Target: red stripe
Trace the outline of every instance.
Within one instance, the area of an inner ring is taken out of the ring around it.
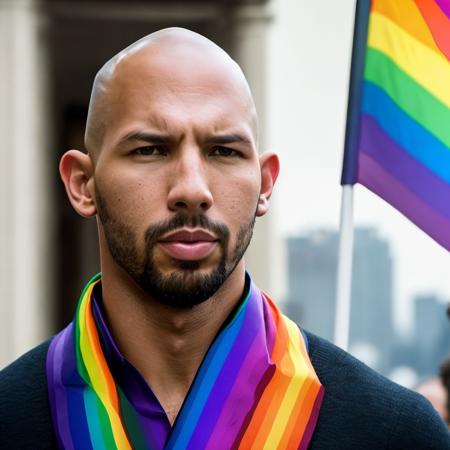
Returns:
[[[418,7],[432,34],[437,46],[447,58],[450,62],[450,20],[443,12],[435,2],[434,0],[415,0]]]
[[[444,14],[450,19],[450,0],[436,0],[437,3]]]

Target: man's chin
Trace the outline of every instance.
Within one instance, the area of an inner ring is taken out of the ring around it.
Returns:
[[[196,262],[190,261],[186,261],[186,266],[182,268],[178,268],[167,273],[161,273],[152,271],[141,276],[138,282],[142,289],[149,294],[150,297],[162,304],[177,308],[191,308],[206,301],[213,296],[222,285],[227,277],[225,268],[205,269],[194,268],[192,263],[199,264]]]

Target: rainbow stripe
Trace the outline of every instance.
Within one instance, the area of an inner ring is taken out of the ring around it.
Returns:
[[[91,307],[92,291],[101,278],[98,274],[88,284],[82,293],[74,322],[52,340],[47,359],[47,373],[52,417],[60,448],[69,449],[215,449],[219,448],[306,449],[312,436],[323,396],[323,390],[309,359],[303,335],[295,324],[280,313],[272,301],[252,284],[248,295],[232,318],[214,340],[202,363],[166,443],[162,447],[141,430],[133,407],[114,380],[102,350],[95,320]]]
[[[349,103],[346,143],[342,184],[361,183],[390,203],[443,246],[450,250],[450,3],[446,0],[367,0],[358,2],[354,49],[352,66],[351,96]],[[361,41],[367,43],[362,49]]]

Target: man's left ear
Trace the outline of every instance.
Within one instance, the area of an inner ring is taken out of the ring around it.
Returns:
[[[278,176],[280,166],[278,156],[272,152],[265,152],[260,157],[261,183],[261,187],[256,214],[259,217],[264,215],[268,211],[269,205],[269,200],[273,190],[274,185]]]

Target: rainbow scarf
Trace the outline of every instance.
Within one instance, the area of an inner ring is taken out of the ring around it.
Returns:
[[[303,335],[295,324],[281,313],[267,296],[251,284],[249,294],[212,343],[200,367],[165,445],[163,449],[230,449],[235,448],[306,449],[312,436],[323,396],[323,389],[309,360]],[[93,288],[100,280],[100,273],[88,283],[81,296],[74,321],[52,340],[47,357],[47,375],[52,416],[58,442],[60,449],[120,449],[158,449],[153,443],[148,441],[139,426],[135,410],[113,378],[102,350],[98,331],[91,306]]]

